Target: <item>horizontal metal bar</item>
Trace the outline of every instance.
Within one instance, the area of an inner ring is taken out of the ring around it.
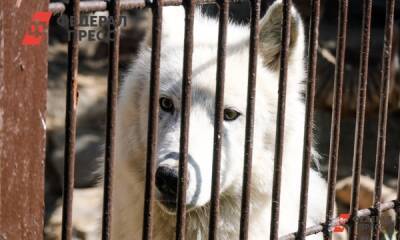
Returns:
[[[81,1],[80,4],[80,11],[84,13],[86,12],[107,11],[107,1]],[[150,7],[151,2],[143,0],[121,0],[120,4],[121,10],[127,10],[141,8]],[[49,3],[49,10],[54,14],[58,14],[63,13],[66,9],[66,4],[58,2],[56,3]],[[184,4],[182,0],[163,0],[163,6],[175,6]],[[195,4],[208,4],[217,3],[217,0],[198,0]]]
[[[308,236],[322,232],[325,224],[319,224],[307,228],[304,235]],[[382,202],[380,212],[384,212],[395,208],[399,203],[399,201],[391,201],[383,203]],[[375,211],[369,208],[367,209],[363,209],[358,211],[356,215],[359,220],[362,217],[366,217],[375,215]],[[350,223],[349,219],[344,221],[338,217],[334,219],[333,219],[331,223],[327,224],[332,228],[336,226],[342,225],[342,226],[350,224]],[[296,239],[296,234],[298,233],[290,233],[292,234],[285,235],[279,238],[279,240],[292,240]]]

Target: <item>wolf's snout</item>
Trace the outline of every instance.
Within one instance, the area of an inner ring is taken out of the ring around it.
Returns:
[[[174,168],[173,168],[166,166],[161,166],[157,168],[156,175],[156,185],[159,191],[164,195],[169,198],[175,199],[177,195],[178,183],[178,171]]]

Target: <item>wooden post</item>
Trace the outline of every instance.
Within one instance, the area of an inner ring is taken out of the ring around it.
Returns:
[[[40,20],[33,21],[33,16],[38,12],[47,12],[49,0],[24,1],[20,0],[2,0],[0,4],[0,240],[11,239],[31,240],[43,239],[44,201],[44,170],[46,123],[47,58],[47,33],[48,25]],[[34,45],[26,45],[22,43],[26,33],[41,38],[40,44]]]

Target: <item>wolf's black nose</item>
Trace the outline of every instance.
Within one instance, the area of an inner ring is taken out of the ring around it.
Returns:
[[[165,166],[161,166],[157,168],[156,173],[156,185],[158,189],[161,193],[165,195],[165,197],[170,198],[175,199],[177,195],[178,183],[178,172],[176,169]]]

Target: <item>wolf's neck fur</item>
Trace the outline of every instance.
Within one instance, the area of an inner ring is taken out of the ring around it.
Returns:
[[[224,194],[220,198],[220,211],[217,229],[218,229],[218,239],[223,240],[233,239],[239,236],[241,208],[241,199],[240,195]],[[186,231],[187,235],[187,239],[199,240],[208,239],[210,205],[208,204],[204,206],[187,212]],[[252,240],[251,236],[266,236],[266,229],[268,225],[268,221],[266,217],[268,214],[264,212],[260,212],[260,209],[269,209],[269,201],[265,201],[257,203],[252,199],[268,199],[264,197],[260,198],[256,195],[259,193],[253,193],[250,209],[252,216],[250,223],[250,230],[249,235]],[[164,240],[175,239],[175,232],[176,216],[167,214],[158,206],[155,207],[154,224],[154,240]],[[267,207],[260,205],[268,205]],[[252,232],[258,232],[256,233],[252,234]],[[264,232],[261,235],[260,232]]]
[[[114,193],[112,239],[115,240],[128,240],[133,239],[138,240],[142,239],[143,207],[144,201],[143,197],[144,187],[144,182],[137,179],[133,175],[128,172],[120,170],[120,174],[116,175],[116,182],[127,181],[132,184],[116,184]],[[241,184],[236,184],[231,189],[227,189],[224,193],[220,195],[220,211],[218,225],[218,239],[223,240],[233,239],[239,237],[241,208]],[[259,240],[256,238],[262,236],[267,236],[269,227],[270,196],[265,196],[265,193],[261,192],[253,186],[251,189],[251,196],[250,211],[251,217],[249,223],[249,239]],[[208,239],[210,205],[208,204],[202,207],[187,212],[186,225],[186,233],[187,239],[194,240],[199,240]],[[153,240],[171,240],[175,239],[176,226],[176,216],[168,214],[155,202],[153,212]],[[116,167],[123,167],[121,165]]]

